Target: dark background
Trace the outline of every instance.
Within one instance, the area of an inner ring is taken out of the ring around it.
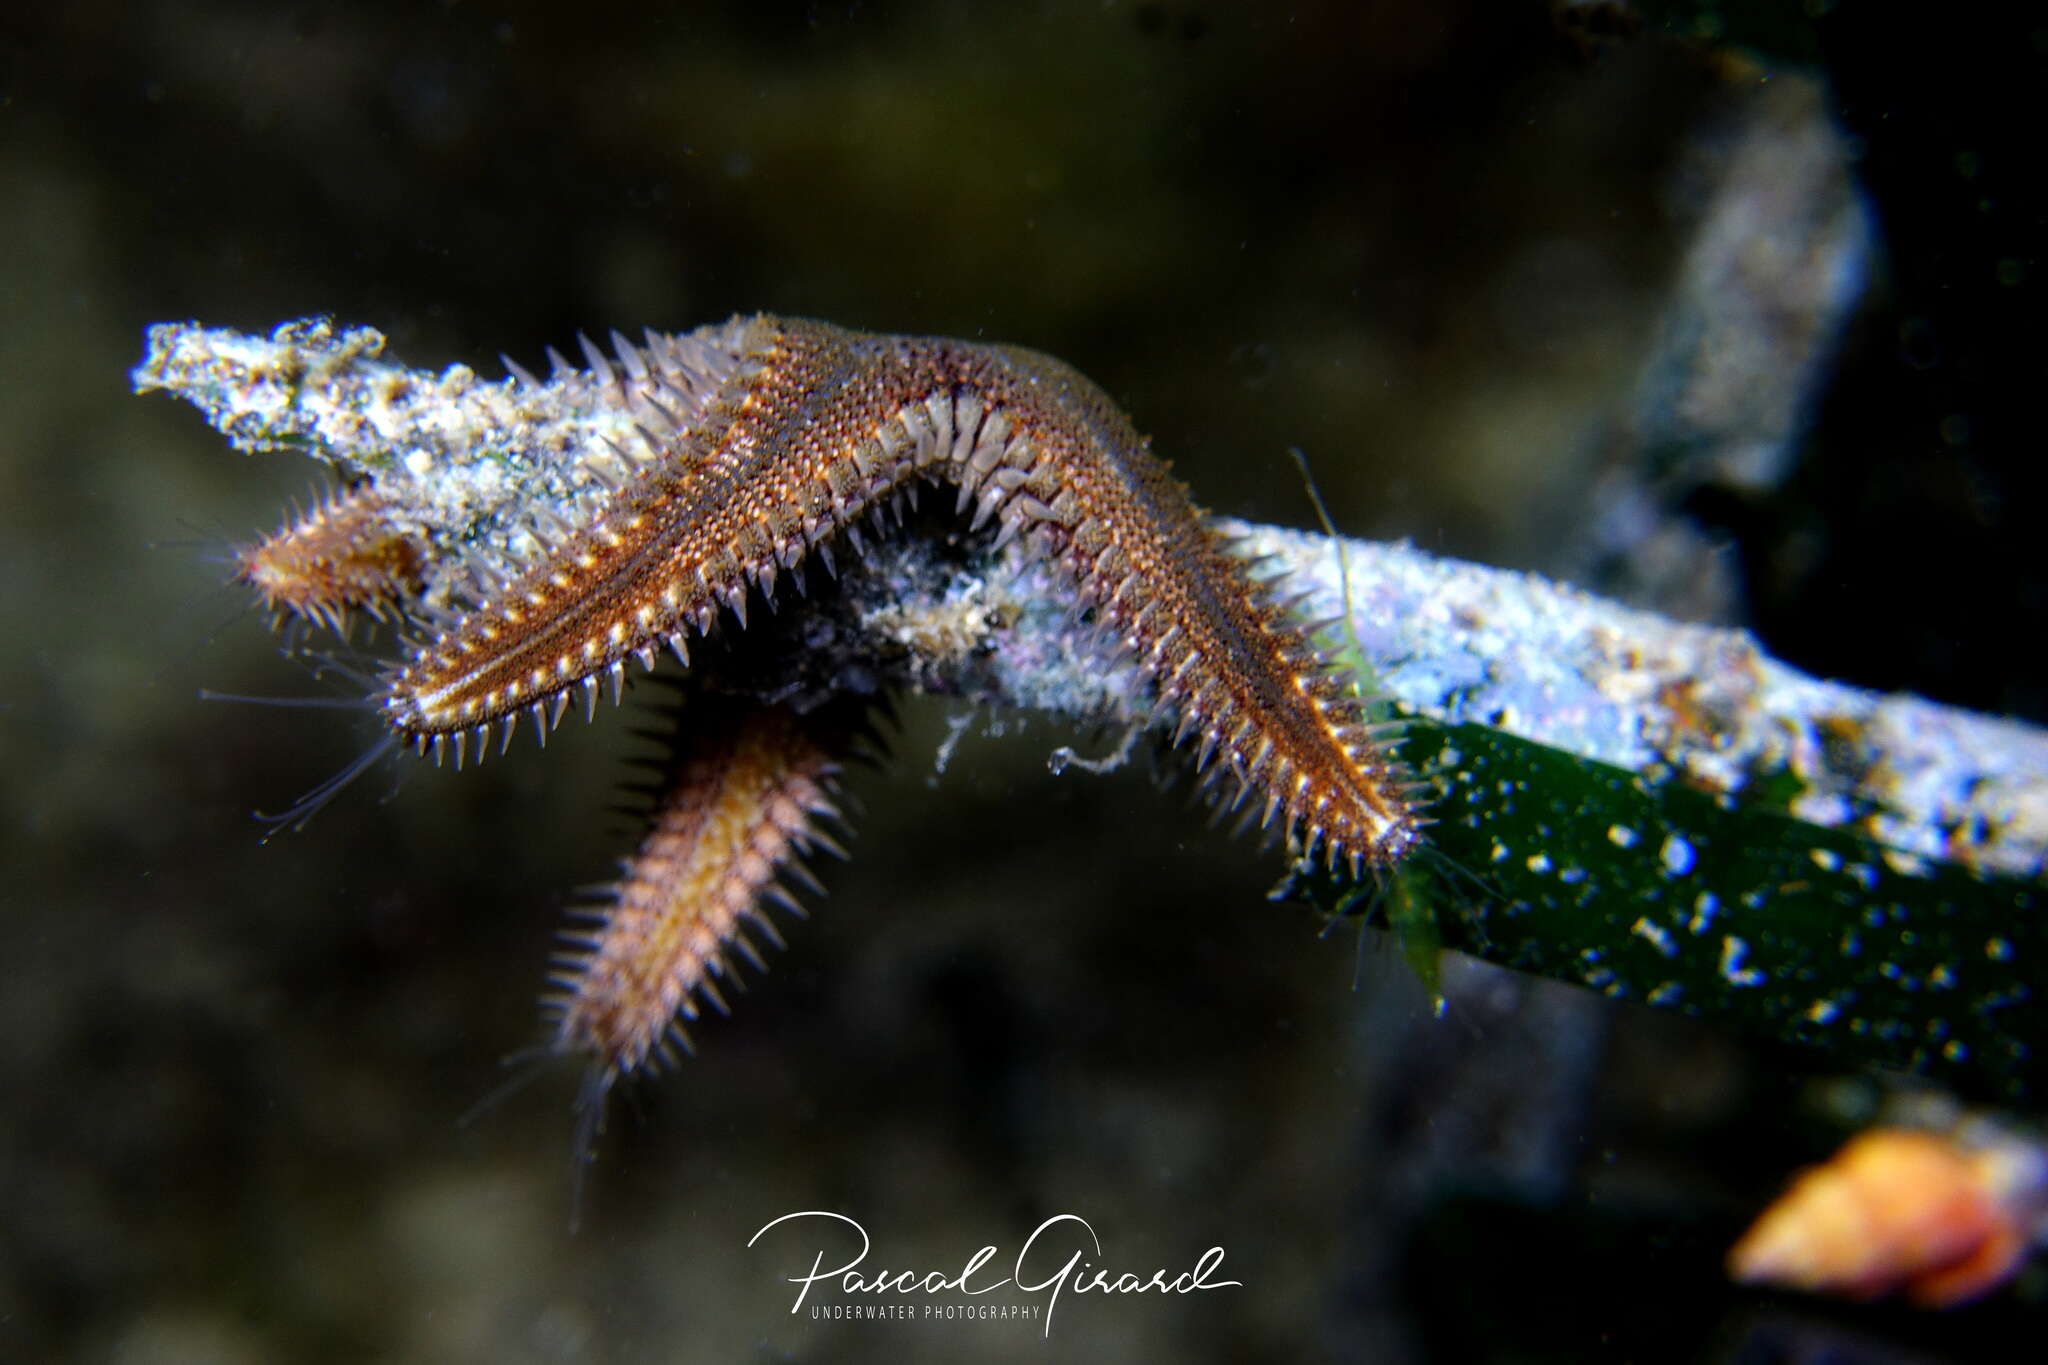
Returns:
[[[1279,862],[1222,840],[1143,772],[1050,778],[1044,754],[1072,736],[1031,717],[979,722],[941,775],[931,759],[950,712],[912,705],[889,768],[859,775],[856,860],[695,1062],[616,1108],[580,1235],[569,1236],[567,1073],[456,1126],[536,1028],[531,1007],[558,914],[632,839],[613,807],[625,716],[476,774],[380,769],[298,835],[260,844],[248,810],[288,800],[367,743],[366,720],[198,702],[200,687],[280,696],[309,689],[223,578],[226,546],[272,525],[317,469],[230,454],[190,410],[126,394],[146,323],[187,317],[256,330],[315,311],[378,327],[411,364],[537,359],[581,330],[683,328],[752,308],[1031,344],[1071,360],[1121,400],[1212,508],[1297,525],[1312,517],[1286,449],[1304,448],[1344,529],[1627,591],[1585,548],[1598,490],[1634,477],[1646,358],[1681,299],[1700,176],[1784,53],[1814,52],[1880,247],[1860,305],[1816,356],[1796,463],[1773,489],[1649,477],[1649,502],[1699,552],[1706,607],[1812,671],[2041,719],[2040,444],[2042,197],[2035,140],[2048,29],[1874,13],[1667,26],[1619,5],[958,3],[892,6],[74,5],[0,17],[0,772],[6,1118],[0,1121],[0,1358],[117,1360],[1219,1359],[1964,1358],[2040,1328],[2039,1288],[1939,1320],[1734,1293],[1718,1273],[1727,1241],[1868,1092],[1684,1021],[1454,962],[1443,1021],[1390,950],[1263,899]],[[783,1263],[743,1249],[761,1223],[799,1208],[841,1208],[876,1236],[874,1263],[939,1269],[1067,1210],[1091,1218],[1117,1266],[1183,1265],[1216,1243],[1245,1287],[1191,1299],[1062,1302],[1050,1346],[1015,1325],[830,1326],[788,1316]]]

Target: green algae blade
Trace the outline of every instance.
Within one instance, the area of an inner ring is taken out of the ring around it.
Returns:
[[[1895,854],[1853,833],[1804,823],[1764,804],[1729,800],[1673,781],[1659,782],[1476,725],[1440,726],[1418,721],[1403,750],[1409,764],[1442,780],[1430,842],[1450,869],[1433,877],[1437,927],[1444,944],[1499,964],[1720,1021],[1738,1029],[1829,1051],[1843,1063],[1918,1073],[1963,1091],[2009,1103],[2037,1102],[2048,1090],[2048,1013],[2034,999],[2033,981],[2048,961],[2048,889],[2033,880],[1978,876],[1963,867]],[[1312,875],[1294,888],[1331,913],[1375,914],[1398,899]]]

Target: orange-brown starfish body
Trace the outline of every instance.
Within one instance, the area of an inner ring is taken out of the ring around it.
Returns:
[[[431,629],[387,675],[378,703],[394,737],[459,762],[528,715],[543,740],[579,686],[592,706],[603,679],[621,690],[628,657],[650,668],[665,648],[689,665],[691,646],[729,614],[744,628],[749,604],[845,543],[860,554],[858,523],[926,484],[950,487],[957,513],[1050,578],[1134,668],[1177,743],[1193,737],[1207,777],[1233,776],[1232,806],[1254,795],[1307,854],[1360,871],[1398,861],[1418,838],[1410,782],[1272,583],[1257,583],[1106,394],[1064,363],[1026,350],[958,341],[863,334],[816,322],[757,317],[636,345],[615,334],[612,358],[585,341],[586,370],[560,360],[546,384],[521,370],[500,390],[453,370],[439,383],[495,446],[489,461],[420,450],[354,466],[361,481],[345,498],[264,542],[276,571],[260,584],[274,608],[333,624],[347,608],[396,606]],[[856,727],[710,694],[695,675],[683,739],[643,843],[560,982],[555,1049],[592,1056],[602,1086],[660,1056],[669,1025],[715,995],[728,947],[750,954],[739,927],[816,833],[836,763]],[[334,405],[304,436],[359,446],[365,431],[397,430],[413,377],[393,377]],[[305,340],[318,363],[345,364],[382,340],[313,323],[280,330],[273,343]],[[225,366],[243,388],[300,388],[302,362],[240,361],[230,344]],[[393,536],[421,562],[337,592],[341,571],[385,564]],[[360,545],[335,536],[339,509],[376,509]],[[519,442],[540,407],[549,411],[553,444]]]
[[[977,524],[1000,519],[999,541],[1022,536],[1139,661],[1184,736],[1199,734],[1203,764],[1220,751],[1239,781],[1334,858],[1379,865],[1401,855],[1415,831],[1399,774],[1375,744],[1357,705],[1330,676],[1311,642],[1249,582],[1176,481],[1102,391],[1063,363],[1029,351],[954,341],[865,335],[814,322],[760,318],[738,334],[739,361],[694,422],[680,426],[665,457],[641,466],[601,515],[563,540],[514,580],[477,592],[478,604],[395,673],[383,703],[391,728],[423,747],[445,737],[482,744],[524,709],[545,726],[571,687],[621,675],[630,656],[650,666],[663,646],[687,659],[689,633],[709,631],[723,605],[743,618],[751,586],[765,591],[879,502],[919,480],[953,484]]]

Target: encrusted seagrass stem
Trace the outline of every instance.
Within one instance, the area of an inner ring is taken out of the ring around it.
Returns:
[[[1650,774],[1676,771],[1715,790],[1736,791],[1756,773],[1788,772],[1802,784],[1792,813],[1826,827],[1856,821],[1889,847],[2020,876],[2048,868],[2048,736],[2031,726],[1812,679],[1766,656],[1745,633],[1672,622],[1530,575],[1449,560],[1405,547],[1350,540],[1351,601],[1340,591],[1333,543],[1323,536],[1218,521],[1241,557],[1270,556],[1312,619],[1349,611],[1380,691],[1401,707],[1443,721],[1478,720],[1568,752]],[[195,404],[238,449],[305,452],[406,496],[436,537],[416,601],[452,612],[491,570],[480,546],[528,556],[554,528],[588,521],[675,421],[689,423],[733,372],[728,357],[745,323],[712,330],[715,346],[651,334],[643,345],[613,341],[660,379],[655,400],[632,398],[637,377],[624,363],[557,368],[550,379],[480,380],[468,367],[413,371],[383,359],[380,334],[316,319],[282,325],[266,338],[184,323],[152,327],[136,388],[166,390]],[[930,539],[870,536],[835,553],[847,587],[808,624],[812,653],[799,674],[774,684],[824,692],[897,686],[1090,718],[1144,719],[1154,706],[1143,671],[1076,629],[1053,572],[1009,547],[953,547]]]

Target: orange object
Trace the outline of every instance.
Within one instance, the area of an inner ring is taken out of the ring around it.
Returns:
[[[1917,1305],[1940,1308],[1961,1304],[1994,1290],[2013,1274],[2025,1257],[2030,1237],[2029,1200],[2040,1155],[2030,1149],[1972,1148],[1939,1133],[1895,1128],[1870,1130],[1848,1142],[1829,1163],[1804,1171],[1729,1253],[1729,1272],[1740,1281],[1871,1300],[1900,1291]]]

